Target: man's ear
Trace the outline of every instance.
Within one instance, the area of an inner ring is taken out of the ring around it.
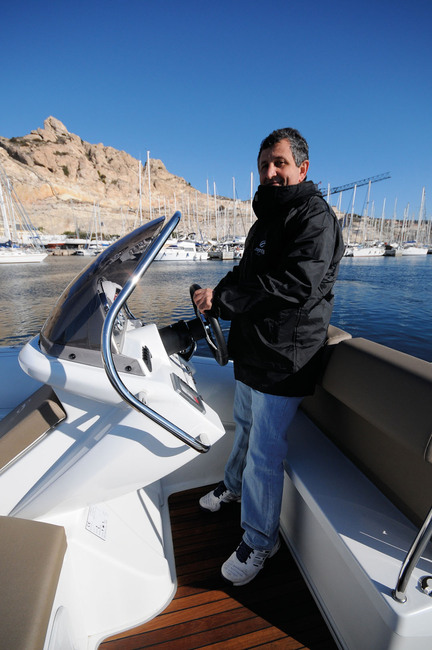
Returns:
[[[299,167],[300,172],[299,181],[300,182],[301,182],[306,178],[309,167],[309,162],[308,160],[304,160]]]

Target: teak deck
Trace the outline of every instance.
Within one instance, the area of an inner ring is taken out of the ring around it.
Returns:
[[[226,584],[220,576],[220,566],[231,553],[241,539],[239,504],[231,504],[212,514],[201,511],[197,499],[206,491],[205,487],[171,495],[169,502],[178,581],[178,587],[175,598],[159,616],[143,625],[112,637],[99,646],[101,650],[134,650],[154,647],[160,650],[191,650],[197,648],[208,648],[224,650],[243,650],[261,647],[291,650],[305,649],[314,650],[333,650],[337,648],[288,550],[283,543],[276,556],[268,561],[263,570],[250,585],[235,588]]]

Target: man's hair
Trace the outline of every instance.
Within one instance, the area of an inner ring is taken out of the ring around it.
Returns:
[[[271,147],[282,140],[287,139],[289,142],[294,161],[298,168],[304,161],[309,159],[309,151],[308,144],[304,137],[300,134],[298,130],[289,127],[275,130],[262,141],[260,147],[258,155],[258,164],[259,162],[259,158],[263,150]]]

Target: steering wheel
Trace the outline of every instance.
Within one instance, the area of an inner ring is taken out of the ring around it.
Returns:
[[[208,311],[204,314],[200,313],[193,300],[193,296],[196,290],[202,288],[197,284],[192,284],[190,287],[190,294],[192,303],[196,316],[203,327],[204,337],[217,363],[222,366],[226,365],[228,361],[228,352],[226,342],[218,319],[210,314]]]

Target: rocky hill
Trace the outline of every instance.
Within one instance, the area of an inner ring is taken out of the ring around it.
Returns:
[[[184,179],[168,172],[162,161],[150,158],[150,192],[147,165],[142,166],[140,162],[127,153],[102,144],[91,144],[82,140],[78,135],[69,132],[64,124],[54,117],[48,117],[44,122],[44,128],[38,128],[21,137],[5,138],[0,136],[0,161],[34,226],[46,233],[60,233],[77,230],[86,231],[92,228],[96,214],[105,234],[122,234],[149,218],[151,199],[152,216],[163,214],[171,215],[177,208],[183,212],[183,231],[196,230],[198,226],[207,230],[207,236],[214,236],[214,228],[210,226],[210,207],[206,195],[198,192]],[[226,199],[217,199],[218,214],[226,214],[233,209],[233,201]],[[214,201],[211,197],[211,208],[214,213]]]

